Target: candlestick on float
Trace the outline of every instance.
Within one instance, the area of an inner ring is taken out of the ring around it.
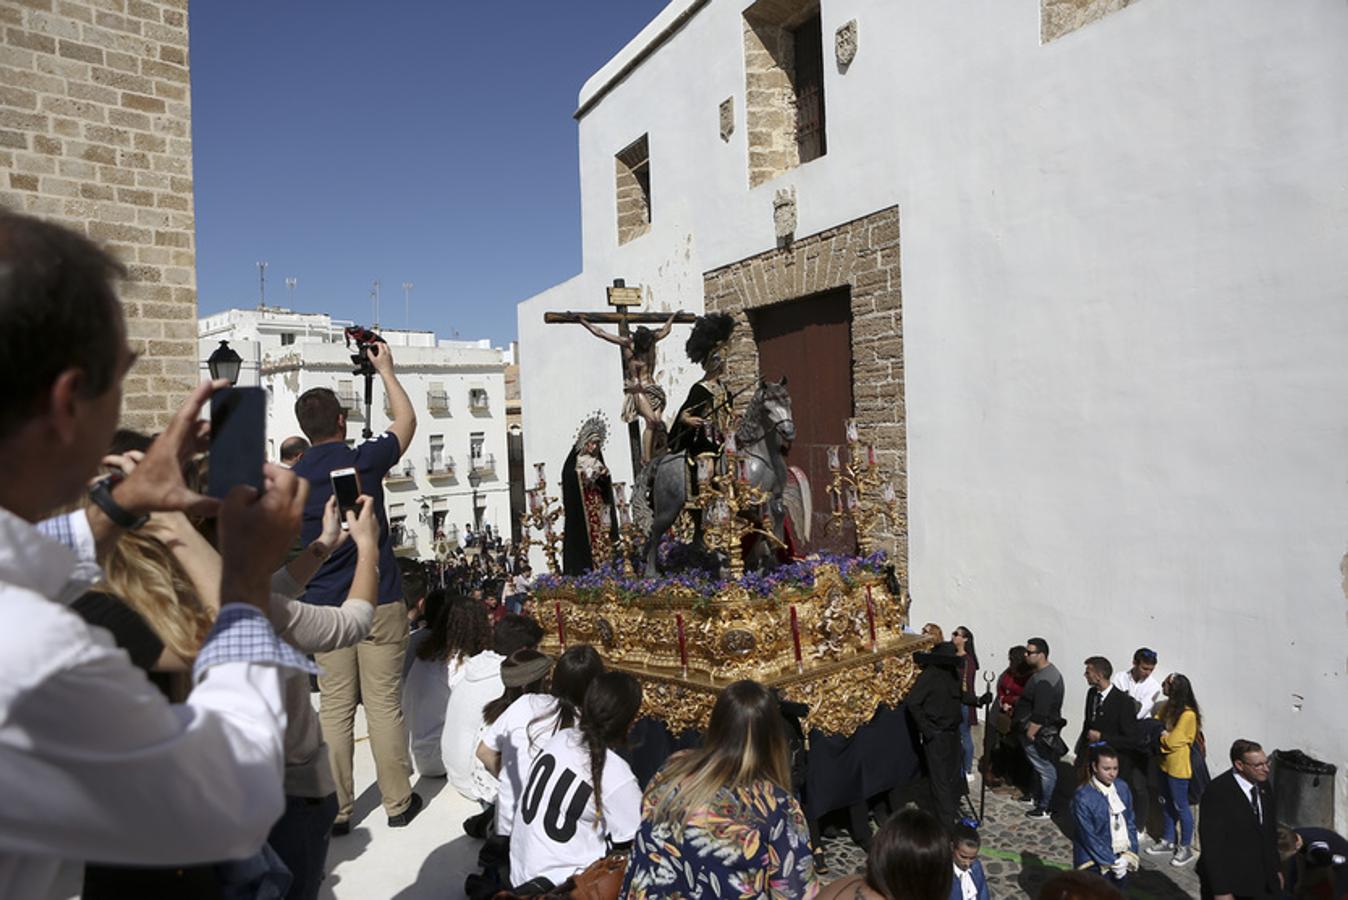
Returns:
[[[866,587],[866,604],[870,643],[870,649],[873,654],[877,649],[877,636],[875,618],[875,610],[872,595],[872,587],[868,584]]]
[[[688,658],[686,644],[685,627],[682,613],[676,614],[677,636],[680,661],[680,672],[682,678],[687,678],[688,674]]]
[[[792,635],[794,655],[797,673],[799,674],[803,673],[803,660],[801,647],[800,632],[797,610],[794,604],[790,606],[790,622]]]
[[[560,601],[554,601],[554,605],[557,631],[560,645],[564,651],[566,647],[566,639],[564,617]]]

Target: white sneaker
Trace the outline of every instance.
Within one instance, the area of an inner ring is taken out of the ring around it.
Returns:
[[[1170,841],[1162,840],[1157,842],[1152,846],[1145,848],[1145,852],[1150,855],[1173,855],[1176,851],[1176,845]]]

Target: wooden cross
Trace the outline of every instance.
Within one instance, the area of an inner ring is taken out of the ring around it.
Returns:
[[[616,312],[583,313],[571,312],[544,312],[544,324],[579,324],[580,317],[593,324],[617,324],[618,336],[625,339],[631,336],[630,324],[662,324],[671,318],[668,313],[651,313],[629,312],[629,308],[641,306],[642,300],[642,291],[640,287],[627,287],[623,279],[615,279],[613,286],[607,289],[608,304],[615,308]],[[633,478],[641,469],[641,446],[639,417],[628,424]],[[688,324],[695,322],[697,317],[690,313],[679,313],[672,318],[675,323]],[[625,367],[622,371],[624,385],[628,377]]]

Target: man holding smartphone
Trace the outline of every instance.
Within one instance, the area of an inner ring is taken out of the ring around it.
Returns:
[[[389,534],[382,480],[407,450],[416,430],[416,416],[407,394],[395,376],[391,349],[381,340],[370,347],[369,356],[387,395],[393,419],[387,431],[353,447],[347,447],[347,415],[332,389],[313,387],[295,401],[296,418],[311,446],[294,465],[293,471],[311,485],[300,536],[306,545],[321,532],[324,506],[334,491],[334,473],[348,479],[353,469],[361,493],[370,497],[380,526],[379,603],[370,636],[355,647],[315,655],[319,667],[320,717],[324,738],[330,747],[339,805],[333,834],[348,834],[353,806],[354,717],[358,701],[364,704],[381,799],[391,827],[406,826],[422,808],[422,799],[411,791],[407,733],[400,703],[400,680],[408,636],[400,575]],[[326,558],[307,586],[303,601],[323,605],[340,605],[346,597],[355,571],[356,552],[349,541]]]

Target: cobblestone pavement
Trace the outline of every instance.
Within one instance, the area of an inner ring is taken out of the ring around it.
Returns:
[[[1017,791],[1010,788],[988,789],[985,802],[985,820],[980,832],[983,842],[980,857],[988,875],[992,898],[1036,897],[1042,884],[1055,873],[1071,867],[1070,815],[1059,815],[1053,820],[1031,820],[1024,817],[1027,806],[1016,801]],[[1141,853],[1142,869],[1131,878],[1126,893],[1141,900],[1179,900],[1199,896],[1198,880],[1193,864],[1180,868],[1169,866],[1169,857],[1157,857]],[[832,837],[825,835],[824,842],[829,871],[826,878],[830,880],[864,869],[865,852],[844,832]],[[976,781],[970,788],[970,800],[976,809],[979,799],[979,786]]]

